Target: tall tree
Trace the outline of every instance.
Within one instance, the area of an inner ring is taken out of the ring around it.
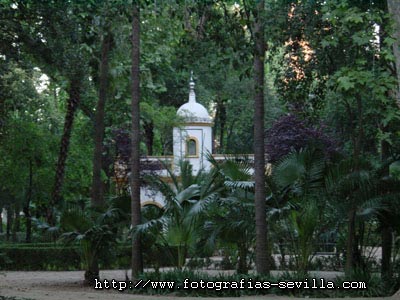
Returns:
[[[48,222],[54,225],[54,206],[60,201],[66,163],[74,120],[81,98],[87,70],[88,53],[87,48],[87,35],[91,21],[89,10],[94,7],[90,5],[82,5],[76,1],[66,2],[57,0],[50,2],[24,1],[7,2],[2,8],[1,12],[9,23],[9,29],[12,44],[23,53],[28,53],[38,66],[53,79],[61,79],[62,84],[66,82],[68,97],[63,131],[61,139],[53,189],[47,213]]]
[[[111,34],[107,31],[103,36],[101,52],[100,70],[99,91],[99,95],[96,112],[95,127],[95,145],[93,161],[93,170],[92,195],[92,204],[96,206],[100,206],[104,203],[103,194],[103,185],[101,176],[104,132],[105,124],[104,125],[105,104],[107,95],[108,79],[108,69],[109,67],[108,58],[110,50],[111,38]]]
[[[396,69],[397,76],[398,82],[398,90],[396,94],[398,105],[400,105],[400,5],[398,1],[396,0],[387,0],[388,10],[392,17],[393,18],[394,28],[393,32],[394,32],[393,36],[395,40],[394,44],[393,45],[393,52],[395,57]]]
[[[76,112],[78,108],[79,103],[81,99],[82,83],[82,76],[81,72],[75,74],[71,74],[71,78],[70,83],[68,90],[69,97],[67,101],[67,109],[65,117],[63,134],[62,135],[55,176],[54,186],[47,214],[47,219],[50,224],[55,224],[54,213],[53,209],[55,205],[60,201],[61,194],[61,190],[64,178],[66,161],[67,160],[69,147],[73,125]]]
[[[256,269],[258,274],[265,274],[269,273],[268,250],[266,210],[265,173],[265,156],[264,141],[265,137],[264,122],[264,66],[266,45],[264,35],[264,22],[263,17],[265,14],[265,0],[261,0],[256,2],[252,10],[254,19],[252,29],[254,48],[253,52],[254,84],[254,143],[255,177],[255,211],[256,233]]]
[[[131,164],[131,176],[130,180],[131,188],[131,222],[133,227],[141,223],[140,185],[140,113],[139,109],[140,97],[140,14],[139,1],[135,1],[133,5],[132,14],[132,68],[131,72],[132,80],[132,89],[131,93],[132,99],[131,107],[132,127],[132,141]],[[136,236],[135,238],[132,238],[132,279],[137,279],[139,274],[143,272],[143,266],[142,257],[140,236]]]

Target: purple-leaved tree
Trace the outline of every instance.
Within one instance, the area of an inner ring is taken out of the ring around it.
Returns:
[[[294,150],[299,150],[303,148],[312,146],[324,152],[326,156],[330,157],[337,152],[337,144],[334,139],[327,134],[324,126],[314,127],[308,125],[297,117],[293,115],[287,115],[278,119],[269,130],[266,131],[266,141],[265,150],[268,156],[268,160],[273,163],[278,161],[289,153]]]

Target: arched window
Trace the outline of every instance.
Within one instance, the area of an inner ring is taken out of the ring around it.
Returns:
[[[193,137],[189,137],[186,141],[186,156],[193,157],[197,157],[198,155],[198,146],[197,139]]]

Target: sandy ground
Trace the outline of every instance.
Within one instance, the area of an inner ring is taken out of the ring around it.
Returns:
[[[136,295],[108,290],[95,290],[94,288],[82,286],[83,272],[79,271],[64,272],[0,272],[0,296],[4,296],[42,300],[69,300],[82,299],[80,300],[93,299],[105,300],[112,299],[121,300],[125,299],[148,300],[158,300],[163,299],[172,300],[199,299],[194,297],[154,296],[148,296]],[[108,279],[125,280],[125,271],[119,270],[113,270],[111,271],[102,271],[100,275],[102,279],[106,278]],[[252,296],[237,298],[223,298],[227,300],[239,299],[244,300],[255,299],[278,300],[292,300],[296,298],[289,297],[268,295],[266,296]],[[400,299],[400,292],[389,298],[368,298],[371,299],[386,299],[384,300]],[[326,278],[334,277],[338,274],[332,273],[326,273],[322,275]],[[205,298],[211,300],[221,298]]]

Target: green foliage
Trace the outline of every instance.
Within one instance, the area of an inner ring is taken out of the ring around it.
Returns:
[[[265,83],[268,87],[264,96],[267,110],[264,120],[268,127],[284,111],[295,112],[311,125],[327,122],[339,141],[343,157],[328,162],[318,152],[309,149],[291,153],[275,163],[268,179],[267,203],[272,242],[289,245],[289,253],[295,255],[294,266],[299,274],[307,272],[316,242],[327,235],[339,250],[351,234],[344,226],[348,221],[348,210],[354,210],[357,246],[368,246],[379,241],[380,225],[390,225],[394,232],[395,248],[398,249],[398,169],[395,162],[388,172],[380,162],[388,158],[398,162],[400,117],[393,95],[397,85],[393,67],[393,37],[384,1],[337,0],[327,1],[279,1],[266,1],[266,38],[268,42]],[[124,210],[115,201],[109,210],[97,211],[69,206],[90,196],[95,106],[99,82],[99,63],[101,39],[106,33],[113,36],[105,118],[107,147],[104,152],[103,182],[106,193],[113,194],[114,130],[130,128],[130,99],[131,45],[128,38],[131,31],[131,7],[122,1],[55,1],[1,1],[0,6],[0,190],[0,210],[5,207],[18,212],[23,207],[40,220],[46,215],[59,145],[71,80],[79,80],[82,85],[80,109],[74,116],[74,126],[66,168],[62,202],[58,208],[60,227],[53,228],[52,234],[61,234],[75,246],[87,269],[97,257],[103,267],[110,266],[104,257],[113,258],[128,267],[129,247],[109,253],[129,228],[129,198],[124,199]],[[172,150],[171,128],[180,124],[175,109],[187,101],[189,71],[194,70],[198,98],[214,117],[215,151],[221,153],[251,153],[253,144],[252,67],[252,28],[248,26],[252,17],[248,9],[255,1],[188,1],[184,4],[172,1],[146,1],[141,6],[141,129],[143,154],[168,155]],[[143,208],[143,224],[134,230],[141,234],[146,248],[145,262],[157,269],[172,262],[182,269],[186,257],[209,255],[213,249],[224,249],[227,265],[237,266],[239,272],[246,273],[251,262],[254,245],[254,179],[251,174],[252,165],[242,160],[227,160],[210,173],[193,175],[189,165],[182,165],[180,177],[170,171],[171,184],[155,177],[148,181],[166,197],[166,209]],[[66,255],[58,246],[51,249],[6,251],[6,256],[26,265],[28,269],[74,267],[76,262],[56,261],[56,255]],[[382,292],[374,277],[366,276],[371,285],[370,296]],[[53,258],[55,266],[45,265],[39,256]],[[48,74],[48,84],[41,85],[44,73]],[[30,256],[35,257],[37,265],[24,260]],[[220,294],[240,295],[239,291],[227,291]],[[370,273],[367,266],[357,276]],[[180,274],[168,274],[173,278],[180,278]],[[184,274],[194,278],[204,275]]]
[[[399,111],[393,98],[390,94],[396,88],[396,79],[387,67],[392,61],[384,55],[388,49],[388,40],[386,35],[381,34],[381,30],[387,26],[387,18],[382,11],[375,9],[364,10],[358,7],[353,7],[347,2],[333,1],[323,8],[324,18],[331,27],[322,41],[322,46],[325,51],[337,53],[341,57],[327,82],[327,96],[328,104],[327,109],[328,119],[338,130],[342,132],[341,137],[344,144],[355,153],[362,151],[376,153],[380,148],[380,143],[384,141],[392,145],[397,135],[391,130],[399,121]]]
[[[165,208],[160,211],[161,215],[144,223],[139,225],[134,228],[134,234],[148,235],[153,239],[166,246],[176,247],[177,251],[176,263],[176,267],[180,269],[184,266],[186,258],[197,242],[200,228],[200,216],[203,212],[209,203],[215,199],[218,187],[215,183],[216,172],[212,170],[209,175],[200,170],[196,175],[192,175],[192,166],[186,161],[182,161],[180,167],[180,178],[171,170],[167,168],[172,185],[167,182],[162,178],[154,175],[148,177],[147,179],[151,187],[155,188],[163,194],[165,198]]]
[[[27,245],[23,244],[13,244],[9,245],[4,245],[0,247],[0,252],[8,258],[8,259],[1,264],[1,270],[27,270],[31,271],[46,270],[52,270],[56,271],[67,270],[76,270],[80,269],[80,258],[76,251],[77,249],[73,247],[68,247],[52,244],[31,244]]]
[[[84,269],[81,259],[79,246],[75,245],[68,246],[57,243],[33,243],[31,244],[4,244],[0,246],[0,270],[15,271],[57,271],[80,270]],[[118,244],[114,249],[113,253],[109,253],[99,258],[100,267],[104,269],[114,269],[129,268],[130,264],[131,246],[129,245]],[[148,250],[144,254],[144,261],[146,266],[153,267],[166,267],[173,266],[173,263],[169,256],[164,253],[171,252],[176,258],[176,249],[159,248],[155,251]]]
[[[279,222],[284,225],[287,238],[280,238],[279,243],[286,241],[290,244],[295,256],[295,269],[301,276],[307,273],[313,254],[316,249],[316,243],[324,216],[321,212],[325,205],[324,192],[324,176],[326,168],[326,160],[318,150],[311,147],[302,150],[290,153],[277,163],[273,165],[273,169],[269,186],[271,190],[271,199],[284,205],[283,208],[271,211],[272,215],[277,214]],[[281,219],[282,216],[288,218],[287,222]]]
[[[211,202],[207,210],[207,218],[204,227],[204,232],[207,248],[213,249],[222,248],[225,254],[223,263],[232,267],[236,266],[238,274],[247,274],[252,261],[252,257],[255,238],[255,234],[254,213],[255,209],[254,202],[254,181],[252,175],[253,161],[245,157],[227,158],[221,162],[212,160],[213,166],[218,172],[223,181],[224,189],[220,194],[219,200]],[[230,260],[231,255],[234,259],[233,266]]]
[[[83,267],[87,271],[92,271],[92,268],[99,258],[109,255],[112,247],[116,241],[115,231],[112,224],[116,223],[118,215],[108,211],[105,212],[99,211],[94,208],[88,208],[85,210],[77,206],[72,206],[64,208],[60,221],[60,228],[63,232],[60,237],[60,241],[65,243],[78,245],[79,253]]]

